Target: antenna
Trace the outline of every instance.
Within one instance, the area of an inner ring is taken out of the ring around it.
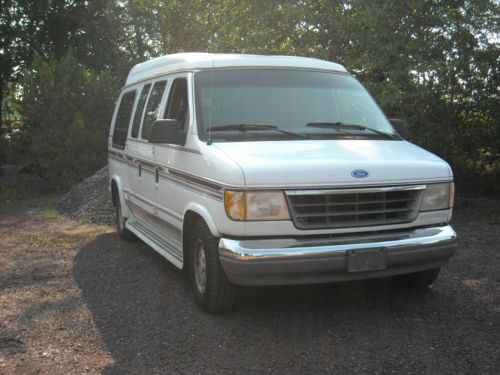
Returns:
[[[211,145],[212,144],[211,133],[212,124],[213,112],[213,75],[215,65],[214,60],[214,56],[212,53],[212,68],[210,72],[210,112],[209,121],[208,134],[208,138],[207,145]]]

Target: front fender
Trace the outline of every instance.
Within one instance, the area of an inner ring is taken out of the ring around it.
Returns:
[[[196,203],[189,203],[185,210],[184,209],[184,213],[183,217],[185,217],[188,211],[192,211],[196,213],[203,218],[207,225],[210,230],[211,234],[216,237],[220,237],[221,236],[216,226],[212,216],[211,215],[207,209],[201,205]]]

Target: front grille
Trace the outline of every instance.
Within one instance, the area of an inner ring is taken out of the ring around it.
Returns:
[[[403,223],[413,221],[417,216],[421,198],[426,185],[417,186],[381,187],[354,189],[286,191],[293,222],[298,229],[319,229],[370,226]]]

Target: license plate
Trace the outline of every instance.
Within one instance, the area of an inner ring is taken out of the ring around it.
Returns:
[[[384,247],[379,249],[352,250],[348,252],[347,259],[347,266],[348,272],[358,272],[369,271],[382,270],[386,268],[386,256]]]

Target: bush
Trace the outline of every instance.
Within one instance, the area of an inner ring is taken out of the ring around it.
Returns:
[[[23,117],[26,121],[23,127],[23,132],[28,139],[28,145],[23,160],[38,166],[48,189],[65,189],[94,172],[106,163],[107,135],[113,109],[113,97],[118,91],[111,77],[107,72],[97,73],[80,64],[71,50],[60,61],[53,58],[46,62],[39,56],[35,56],[31,69],[25,76],[21,84],[23,95],[21,111]]]

